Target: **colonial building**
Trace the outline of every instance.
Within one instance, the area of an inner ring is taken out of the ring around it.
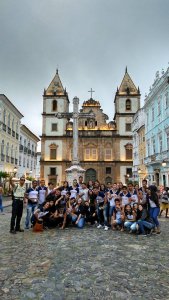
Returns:
[[[27,177],[31,177],[35,178],[36,176],[36,158],[37,148],[37,144],[40,140],[36,135],[29,130],[26,126],[22,124],[20,128],[20,136],[19,155],[19,165],[18,169],[17,174],[19,177],[23,175],[24,175]]]
[[[169,186],[169,66],[166,72],[162,71],[161,76],[158,71],[156,77],[148,95],[145,99],[144,109],[146,117],[145,126],[146,154],[146,158],[145,161],[147,168],[150,182],[156,181],[156,184],[159,185]]]
[[[144,160],[146,156],[145,134],[145,115],[143,107],[136,112],[136,113],[133,120],[133,124],[132,128],[133,134],[133,177],[134,181],[137,181],[141,185],[143,179],[147,179],[147,172],[146,167],[144,163]]]
[[[18,167],[19,147],[20,124],[20,123],[23,116],[20,112],[4,94],[0,94],[0,170],[5,171],[12,175],[14,173],[14,169]]]
[[[93,117],[80,117],[78,130],[79,136],[79,158],[81,167],[86,170],[85,177],[85,181],[98,179],[101,182],[113,182],[120,181],[125,182],[128,178],[132,177],[132,127],[133,116],[140,107],[140,93],[130,77],[126,69],[124,77],[120,86],[117,90],[114,101],[115,105],[115,111],[114,120],[108,122],[108,117],[102,110],[100,102],[91,98],[83,102],[80,112],[85,113],[93,112]],[[56,112],[69,112],[69,99],[66,90],[63,86],[57,71],[53,79],[48,88],[44,90],[43,101],[42,125],[41,148],[41,177],[47,181],[52,181],[56,184],[59,184],[65,180],[65,170],[71,166],[72,154],[72,149],[73,123],[65,118],[59,120],[55,116]],[[113,103],[112,108],[113,111]]]

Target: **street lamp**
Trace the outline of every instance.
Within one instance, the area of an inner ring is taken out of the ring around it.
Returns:
[[[163,160],[161,164],[163,168],[164,167],[166,166],[166,161]]]
[[[139,167],[138,169],[138,173],[140,174],[141,173],[141,169]]]

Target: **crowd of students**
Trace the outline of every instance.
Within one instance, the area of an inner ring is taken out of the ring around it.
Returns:
[[[107,185],[101,184],[97,181],[93,182],[91,180],[86,184],[80,175],[78,183],[75,178],[71,187],[66,180],[61,187],[55,188],[51,182],[46,187],[43,179],[38,187],[36,179],[32,182],[32,186],[23,193],[24,189],[24,178],[20,178],[20,184],[17,186],[11,182],[13,186],[13,206],[10,232],[13,233],[24,231],[20,228],[20,224],[23,208],[23,201],[26,201],[26,211],[25,230],[31,227],[35,228],[39,223],[43,229],[57,228],[64,229],[74,226],[78,228],[82,228],[87,224],[98,227],[96,229],[102,229],[106,231],[110,229],[114,230],[125,231],[132,233],[140,234],[144,236],[153,233],[160,233],[160,227],[158,218],[165,208],[166,214],[168,218],[168,203],[169,196],[167,187],[164,192],[160,193],[155,185],[147,186],[147,181],[143,180],[141,187],[130,182],[126,185],[119,183],[108,183]],[[166,202],[162,202],[163,208],[160,213],[160,200],[165,198]]]

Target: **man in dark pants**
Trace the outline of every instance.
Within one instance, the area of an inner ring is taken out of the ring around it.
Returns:
[[[13,189],[13,195],[12,212],[10,228],[10,233],[14,234],[17,232],[23,232],[24,230],[20,228],[20,222],[22,217],[23,209],[23,204],[26,190],[25,183],[25,178],[21,176],[19,184],[14,184],[14,182],[13,182],[11,177],[10,182],[10,183]]]

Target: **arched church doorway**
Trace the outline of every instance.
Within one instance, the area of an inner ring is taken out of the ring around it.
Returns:
[[[85,173],[85,178],[86,184],[89,180],[96,181],[96,171],[94,169],[90,168],[91,169],[87,169]]]

